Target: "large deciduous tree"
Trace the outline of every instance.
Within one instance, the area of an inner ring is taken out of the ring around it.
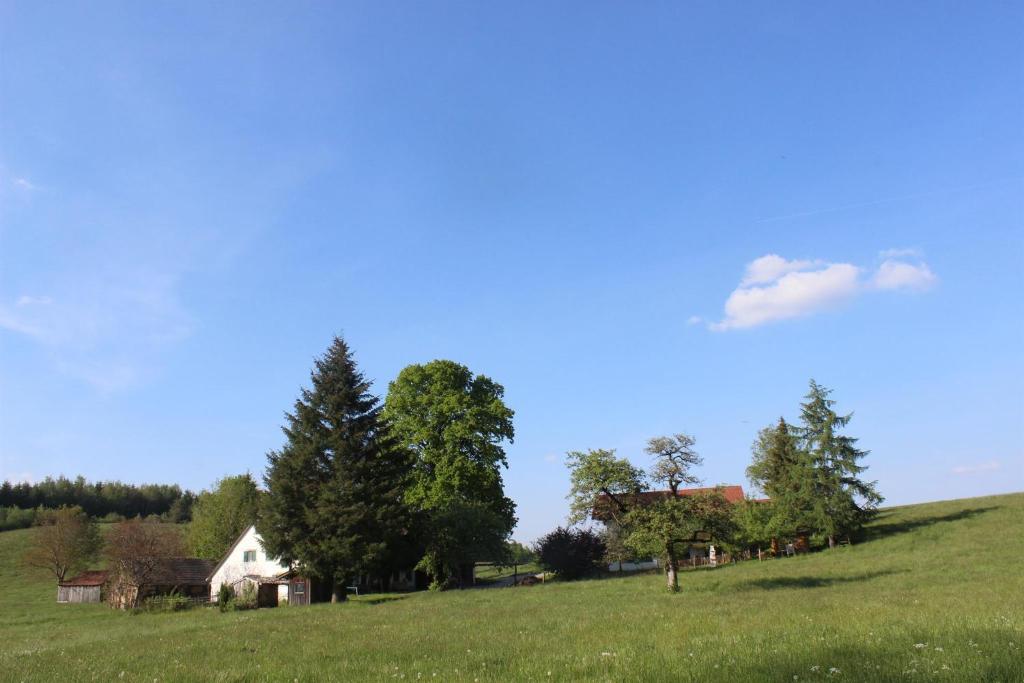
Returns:
[[[192,520],[187,535],[188,543],[192,553],[197,557],[219,560],[242,532],[257,520],[261,495],[256,482],[250,473],[241,475],[225,477],[217,482],[212,490],[201,492],[192,509]]]
[[[801,408],[801,424],[796,431],[801,449],[806,455],[806,464],[791,484],[798,490],[805,508],[809,510],[809,517],[818,533],[827,536],[830,548],[834,546],[836,537],[858,530],[883,499],[877,491],[876,482],[863,481],[860,476],[867,468],[859,463],[869,453],[856,447],[857,439],[839,433],[851,420],[853,414],[838,415],[833,408],[836,402],[829,398],[832,392],[811,379],[809,392]]]
[[[515,523],[515,504],[504,494],[501,470],[508,466],[503,444],[514,439],[513,411],[504,404],[504,387],[483,375],[474,375],[466,366],[447,360],[407,366],[390,385],[385,403],[385,415],[399,442],[414,454],[414,476],[406,497],[407,502],[423,514],[426,526],[423,538],[424,551],[418,567],[431,575],[433,588],[444,587],[457,580],[460,584],[475,559],[499,557]]]
[[[32,536],[29,547],[24,557],[24,561],[28,566],[45,569],[52,573],[59,584],[71,574],[85,569],[95,560],[102,545],[102,541],[97,526],[79,506],[62,508],[55,510],[41,510],[36,517],[37,528]]]
[[[332,601],[345,600],[345,585],[361,573],[385,579],[398,569],[408,546],[413,520],[404,499],[410,482],[411,452],[395,443],[381,417],[379,399],[370,393],[371,384],[358,370],[346,341],[337,336],[325,354],[315,361],[310,388],[302,390],[291,413],[286,414],[285,446],[268,454],[268,468],[264,479],[267,493],[258,526],[268,553],[332,586]]]

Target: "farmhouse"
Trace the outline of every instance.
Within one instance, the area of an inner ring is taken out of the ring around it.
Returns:
[[[263,540],[254,525],[250,525],[231,546],[223,558],[213,568],[208,577],[210,600],[216,602],[221,585],[228,585],[238,594],[248,585],[256,586],[259,607],[276,606],[284,601],[292,605],[302,605],[330,600],[330,587],[313,578],[304,576],[286,565],[276,558],[269,556],[263,546]],[[399,572],[391,577],[388,589],[393,590],[414,590],[417,586],[417,575],[411,571]],[[362,590],[370,588],[382,588],[381,583],[367,576],[356,577],[353,587]]]
[[[209,592],[211,601],[217,601],[219,590],[223,584],[230,587],[239,594],[246,585],[255,585],[258,592],[258,605],[263,606],[275,606],[280,602],[289,600],[289,567],[266,553],[262,540],[254,525],[250,525],[241,534],[209,574]],[[305,585],[299,589],[305,593]]]
[[[58,583],[57,603],[99,603],[102,599],[103,587],[108,580],[109,572],[103,570],[87,571]]]

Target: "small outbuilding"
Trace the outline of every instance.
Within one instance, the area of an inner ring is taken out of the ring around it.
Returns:
[[[94,571],[87,571],[58,584],[57,603],[100,603],[102,599],[103,589],[108,580],[109,574],[106,570],[98,570]]]

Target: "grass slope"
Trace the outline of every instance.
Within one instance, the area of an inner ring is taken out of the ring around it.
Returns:
[[[667,595],[657,574],[522,588],[364,597],[346,604],[222,614],[209,609],[173,614],[123,614],[102,606],[54,604],[55,590],[45,575],[24,572],[16,562],[32,531],[0,533],[0,681],[172,681],[443,680],[447,681],[576,680],[655,681],[716,680],[1024,681],[1024,555],[1024,493],[887,509],[872,526],[869,542],[808,556],[683,573],[681,595]]]

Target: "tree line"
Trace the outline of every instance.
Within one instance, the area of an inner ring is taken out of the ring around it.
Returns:
[[[642,557],[659,557],[666,572],[669,590],[678,591],[677,569],[683,554],[691,547],[711,544],[733,551],[801,536],[833,548],[839,539],[856,537],[882,500],[876,482],[863,480],[863,459],[869,452],[857,448],[857,439],[841,433],[853,415],[836,413],[831,391],[811,380],[798,423],[790,424],[784,419],[760,431],[752,449],[752,461],[746,472],[753,486],[768,495],[767,499],[748,498],[736,504],[727,501],[719,488],[680,496],[681,487],[700,483],[693,469],[703,464],[692,436],[684,433],[650,439],[645,452],[653,458],[653,466],[647,472],[609,450],[572,451],[566,455],[571,480],[569,524],[599,522],[604,528],[600,533],[587,529],[558,529],[540,540],[536,549],[545,567],[574,578],[596,570],[600,564]]]
[[[63,507],[80,507],[87,515],[97,518],[107,517],[120,518],[159,516],[168,521],[181,522],[190,520],[195,494],[174,484],[127,484],[119,481],[89,482],[82,476],[71,479],[61,476],[57,478],[48,477],[37,483],[4,481],[0,486],[0,529],[30,526],[35,520],[38,508],[57,509]]]

